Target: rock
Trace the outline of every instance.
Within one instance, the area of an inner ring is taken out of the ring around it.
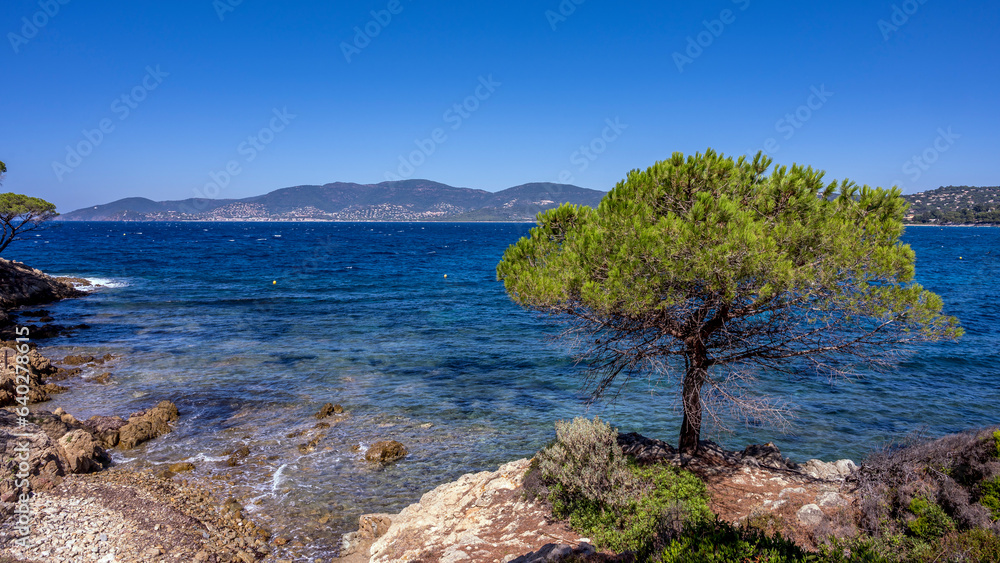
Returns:
[[[91,381],[98,384],[106,384],[110,382],[111,374],[110,372],[104,372],[92,378]]]
[[[567,544],[563,544],[549,543],[537,551],[509,560],[513,563],[534,563],[555,562],[574,557],[585,557],[595,552],[592,545],[583,542],[577,549]]]
[[[819,506],[828,507],[845,507],[849,505],[849,501],[841,494],[834,492],[827,492],[819,495],[817,499]]]
[[[815,527],[821,524],[825,519],[825,515],[817,504],[806,504],[797,511],[797,517],[800,523],[807,526]]]
[[[80,474],[100,470],[111,462],[110,458],[95,438],[90,433],[83,429],[77,429],[63,435],[58,441],[58,445],[61,449],[66,460],[66,468],[69,473]]]
[[[117,446],[119,442],[120,430],[128,422],[117,416],[95,416],[90,417],[83,423],[94,435],[102,444],[106,448],[111,448]]]
[[[31,404],[48,401],[50,393],[66,389],[59,386],[46,383],[46,377],[53,375],[58,371],[49,361],[36,350],[32,348],[27,352],[29,384],[28,401]],[[15,367],[16,362],[15,358],[22,353],[18,349],[19,344],[13,341],[0,343],[0,407],[7,406],[18,406],[15,400],[17,386],[23,383],[23,378],[18,382],[17,375],[25,375],[23,370],[18,371]]]
[[[123,449],[131,449],[144,442],[173,430],[170,424],[179,418],[179,412],[175,404],[169,401],[161,401],[158,405],[151,409],[132,414],[125,425],[119,429],[119,447]]]
[[[94,361],[96,357],[89,355],[85,356],[77,355],[71,355],[64,358],[61,363],[72,366],[77,366],[89,363]]]
[[[850,476],[857,468],[853,461],[845,459],[834,462],[826,462],[816,459],[811,459],[800,466],[801,471],[813,478],[823,480],[842,480]]]
[[[841,476],[846,477],[850,476],[853,472],[857,470],[857,466],[852,460],[846,459],[835,461],[834,464],[838,472]]]
[[[246,445],[244,445],[234,451],[232,451],[227,461],[227,465],[231,467],[238,466],[244,459],[248,457],[250,453],[250,448]]]
[[[29,267],[21,263],[0,258],[0,309],[8,311],[17,307],[49,303],[63,299],[82,296],[86,294],[75,288],[71,282],[50,276],[38,270]]]
[[[365,459],[370,462],[380,463],[384,464],[400,460],[406,456],[408,452],[404,445],[396,441],[379,441],[372,445],[365,454]]]
[[[185,472],[192,471],[196,469],[195,465],[189,462],[181,462],[179,463],[171,464],[168,468],[170,472],[175,473],[180,473]]]
[[[321,409],[315,414],[315,418],[322,419],[327,417],[334,413],[334,405],[331,403],[325,403]]]
[[[563,525],[552,522],[551,508],[544,503],[526,499],[523,494],[522,483],[531,461],[523,459],[503,465],[497,471],[468,474],[424,494],[418,503],[412,504],[396,515],[371,515],[361,520],[361,527],[352,539],[363,545],[360,538],[382,533],[381,527],[388,523],[388,529],[367,549],[368,558],[359,559],[356,551],[355,559],[379,563],[407,561],[461,561],[476,562],[511,561],[528,552],[543,553],[543,559],[527,559],[541,562],[552,553],[581,555],[593,552],[593,547],[583,538]]]
[[[751,445],[744,449],[741,456],[744,464],[754,464],[758,466],[776,469],[784,469],[793,470],[798,468],[797,464],[792,462],[783,456],[778,448],[772,443],[768,443],[761,445]]]
[[[337,404],[335,405],[334,406],[334,411],[333,409],[334,414],[343,414],[344,412],[344,408],[341,404]]]
[[[649,463],[675,457],[677,454],[677,450],[667,443],[660,440],[647,438],[635,432],[626,434],[618,434],[617,441],[622,448],[625,455],[634,457],[638,461],[642,463]]]
[[[8,477],[0,480],[0,501],[8,502],[25,489],[17,486],[22,479],[14,477],[24,469],[33,490],[44,490],[59,482],[66,473],[68,463],[62,450],[58,445],[40,426],[30,423],[23,427],[17,423],[18,417],[13,413],[6,410],[0,410],[0,473]],[[24,461],[20,458],[24,453],[27,449],[28,460]],[[19,465],[25,463],[26,467]]]

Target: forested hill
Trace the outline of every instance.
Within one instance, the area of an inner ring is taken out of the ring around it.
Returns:
[[[466,188],[457,188],[426,180],[407,180],[374,184],[336,183],[285,188],[259,196],[240,199],[191,198],[186,200],[157,202],[144,198],[128,198],[63,214],[57,219],[67,221],[533,221],[538,213],[565,203],[596,206],[606,193],[570,185],[549,183],[530,183],[495,192]]]
[[[1000,224],[1000,187],[986,187],[948,186],[929,191],[904,196],[911,204],[907,218],[908,222],[916,224]]]

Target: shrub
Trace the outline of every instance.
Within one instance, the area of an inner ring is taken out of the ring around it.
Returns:
[[[942,543],[942,551],[937,561],[965,561],[977,563],[993,563],[1000,562],[1000,536],[987,530],[979,529],[974,529],[947,537]]]
[[[933,540],[941,537],[954,530],[955,526],[954,522],[942,508],[931,500],[924,498],[914,498],[910,504],[909,509],[917,518],[908,522],[908,529],[917,537],[924,540]]]
[[[690,528],[680,537],[676,539],[660,553],[657,561],[664,563],[717,563],[740,562],[769,563],[796,563],[818,560],[817,556],[810,554],[799,547],[793,542],[778,535],[769,536],[756,529],[738,527],[723,521],[708,522]]]
[[[651,484],[641,482],[628,468],[626,459],[617,441],[617,431],[596,417],[592,420],[577,418],[570,422],[556,421],[557,442],[538,454],[540,472],[546,481],[558,486],[553,502],[572,504],[578,500],[587,500],[611,507],[620,506],[638,498],[651,488]]]
[[[979,502],[985,507],[990,510],[993,521],[1000,520],[1000,476],[991,480],[985,481],[980,484],[980,498]]]
[[[922,533],[930,530],[927,518],[912,523],[914,511],[910,508],[915,499],[924,499],[916,504],[919,509],[924,501],[932,504],[951,519],[954,526],[960,530],[990,526],[990,511],[983,507],[991,501],[989,481],[1000,475],[1000,463],[995,455],[997,449],[996,438],[1000,431],[971,432],[947,436],[937,440],[890,447],[869,457],[859,473],[858,495],[861,499],[861,525],[866,532],[876,537],[904,533],[920,534],[910,526],[915,526]]]
[[[671,466],[659,465],[639,466],[626,458],[617,442],[617,431],[599,419],[589,420],[577,418],[571,423],[557,422],[557,442],[538,453],[538,469],[556,517],[568,519],[572,527],[580,533],[591,538],[598,547],[620,552],[632,551],[644,559],[687,526],[709,521],[713,516],[708,507],[708,495],[704,484],[694,475]]]

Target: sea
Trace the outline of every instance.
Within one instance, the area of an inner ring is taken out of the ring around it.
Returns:
[[[250,514],[280,535],[301,540],[305,558],[334,555],[341,533],[355,530],[360,513],[397,512],[439,484],[533,454],[554,439],[554,421],[599,416],[621,430],[676,443],[680,420],[676,379],[636,378],[614,399],[592,401],[584,385],[588,370],[572,356],[556,320],[521,309],[508,298],[494,271],[505,249],[527,233],[532,225],[495,223],[172,223],[56,222],[12,245],[4,254],[52,274],[87,278],[101,285],[82,298],[44,306],[60,325],[89,325],[66,336],[40,341],[43,353],[58,359],[70,354],[115,355],[115,362],[88,370],[44,408],[59,406],[81,419],[94,415],[126,415],[168,399],[183,413],[173,432],[128,452],[113,452],[116,464],[155,471],[186,460],[197,466],[190,478],[231,482]],[[910,227],[902,238],[917,251],[917,281],[943,298],[946,312],[959,317],[967,334],[959,341],[924,344],[904,351],[892,369],[849,380],[763,373],[756,390],[786,403],[793,417],[785,428],[739,422],[706,428],[704,435],[731,449],[772,441],[792,460],[862,458],[885,444],[918,436],[931,437],[1000,423],[1000,298],[1000,228]],[[378,440],[398,440],[410,451],[404,460],[382,468],[363,461],[364,449]],[[347,415],[327,429],[316,429],[315,413],[327,402],[343,405]],[[229,467],[226,453],[246,444],[252,453],[244,465]],[[109,370],[110,384],[96,384],[88,379]],[[319,432],[323,435],[312,449],[299,447]]]

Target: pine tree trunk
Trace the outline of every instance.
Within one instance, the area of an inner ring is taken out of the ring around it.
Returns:
[[[707,379],[707,368],[708,364],[707,351],[702,345],[689,345],[688,362],[688,367],[683,384],[683,393],[682,397],[684,414],[681,428],[679,449],[682,454],[694,456],[698,453],[702,418],[702,410],[701,391]]]

